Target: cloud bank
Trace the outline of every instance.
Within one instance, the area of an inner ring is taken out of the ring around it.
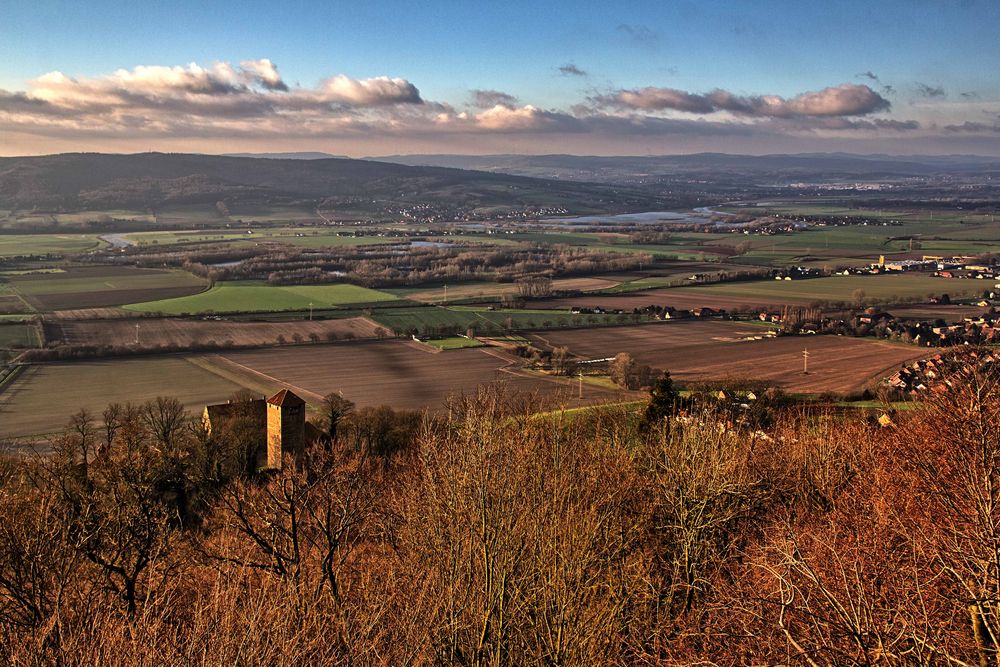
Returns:
[[[773,118],[857,116],[890,110],[891,103],[866,85],[851,84],[847,83],[813,92],[806,92],[788,99],[776,95],[742,96],[719,88],[705,94],[696,94],[677,89],[649,87],[630,90],[620,90],[611,94],[595,97],[598,106],[648,110],[673,110],[699,114],[708,114],[723,111],[742,116],[767,117]]]
[[[230,63],[137,66],[96,77],[73,77],[57,70],[38,77],[20,91],[0,90],[0,131],[23,142],[71,142],[89,146],[109,141],[147,147],[168,142],[214,141],[221,144],[331,140],[406,146],[477,147],[530,138],[531,146],[550,146],[571,152],[588,150],[585,146],[647,145],[675,146],[740,138],[778,147],[797,137],[859,139],[909,136],[932,129],[914,119],[893,117],[891,102],[866,84],[843,83],[793,95],[743,94],[720,88],[703,93],[655,86],[615,89],[587,97],[565,108],[546,108],[538,104],[524,103],[514,93],[488,88],[470,89],[458,108],[447,102],[425,99],[416,85],[405,78],[388,75],[360,78],[335,73],[311,86],[289,85],[275,63],[267,58]],[[933,127],[940,137],[997,133],[979,119],[954,118]],[[575,78],[587,74],[571,62],[554,68],[558,73]],[[859,76],[877,83],[879,77],[867,71]],[[620,30],[632,38],[642,31]],[[940,96],[921,90],[924,99]]]

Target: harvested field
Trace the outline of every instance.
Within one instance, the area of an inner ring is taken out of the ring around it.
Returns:
[[[564,380],[527,375],[517,369],[515,359],[492,348],[459,349],[441,353],[419,344],[400,341],[374,341],[229,353],[207,358],[218,360],[219,366],[244,382],[253,378],[273,385],[285,383],[311,403],[329,392],[340,391],[359,406],[389,405],[396,408],[441,410],[448,396],[462,392],[470,392],[480,385],[501,379],[507,382],[510,389],[555,394],[572,393],[574,385]],[[620,392],[592,389],[586,392],[585,402],[602,402],[619,398]],[[580,405],[576,398],[565,398],[565,405]]]
[[[186,349],[211,342],[241,347],[264,346],[285,342],[341,340],[351,338],[372,338],[378,336],[379,325],[363,317],[354,317],[334,320],[277,322],[244,322],[178,319],[158,319],[89,321],[73,320],[53,321],[46,324],[46,338],[50,343],[59,342],[72,345],[107,345],[129,347],[135,346],[138,325],[139,347],[143,349],[165,348]]]
[[[905,318],[931,320],[941,318],[948,322],[958,321],[967,316],[978,316],[988,311],[988,307],[954,304],[947,305],[925,304],[917,304],[906,306],[895,306],[890,309],[891,314],[899,318]]]
[[[107,307],[102,308],[87,308],[63,310],[53,312],[45,315],[47,320],[77,320],[100,319],[115,319],[138,318],[140,314],[130,312],[119,308]]]
[[[186,272],[122,267],[95,266],[91,267],[71,267],[60,273],[48,274],[35,273],[11,278],[10,285],[33,306],[39,310],[48,311],[115,306],[142,300],[170,298],[195,294],[205,289],[206,282]]]
[[[0,438],[28,437],[58,432],[64,427],[72,413],[84,408],[98,416],[110,402],[143,402],[163,395],[177,397],[191,412],[199,412],[206,404],[223,401],[241,388],[239,384],[203,369],[181,357],[155,358],[56,363],[30,366],[12,383],[0,391]]]
[[[641,363],[668,370],[675,379],[685,381],[739,377],[767,380],[793,392],[849,392],[862,389],[869,381],[889,374],[903,362],[928,355],[927,349],[862,338],[850,338],[835,336],[801,336],[756,340],[743,340],[746,334],[763,333],[763,329],[747,323],[689,321],[607,329],[555,331],[532,335],[536,341],[552,346],[567,346],[572,353],[587,358],[607,358],[621,352],[629,352]],[[803,349],[810,351],[808,376],[803,374]]]

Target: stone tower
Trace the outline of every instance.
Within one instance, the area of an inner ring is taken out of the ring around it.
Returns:
[[[306,402],[291,391],[284,389],[267,400],[267,455],[266,468],[279,470],[282,466],[282,458],[284,453],[300,454],[305,448],[305,420]]]

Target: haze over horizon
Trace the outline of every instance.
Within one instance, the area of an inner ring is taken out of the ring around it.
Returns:
[[[851,0],[820,7],[775,0],[736,7],[720,2],[637,3],[626,8],[555,3],[476,7],[442,2],[361,4],[222,2],[208,9],[187,0],[168,5],[123,7],[105,0],[83,5],[46,0],[9,7],[0,39],[0,156],[82,151],[129,153],[147,151],[210,153],[319,151],[354,157],[414,153],[636,155],[717,152],[752,154],[819,152],[1000,155],[1000,55],[992,30],[1000,23],[1000,5],[988,2],[883,2],[874,7]]]

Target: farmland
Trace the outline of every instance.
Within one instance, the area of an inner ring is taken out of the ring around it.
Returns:
[[[518,294],[518,285],[511,283],[481,282],[483,283],[461,283],[447,288],[443,286],[392,291],[405,296],[411,300],[441,303],[447,300],[455,300],[486,297],[494,297],[506,294]],[[552,289],[556,291],[596,291],[612,288],[618,284],[615,280],[596,278],[574,278],[556,279],[552,281]]]
[[[411,306],[372,309],[371,318],[393,331],[427,334],[440,333],[444,327],[461,330],[472,327],[481,332],[495,332],[513,329],[527,329],[590,325],[612,325],[626,317],[621,315],[573,315],[568,312],[538,309],[506,310],[490,310],[484,307],[468,306]]]
[[[317,228],[277,227],[238,231],[232,230],[153,231],[131,233],[124,236],[127,241],[141,245],[152,244],[190,244],[224,242],[246,242],[250,243],[273,242],[307,248],[371,245],[400,242],[400,239],[386,236],[359,236],[342,234]]]
[[[537,342],[551,347],[566,346],[572,353],[587,358],[604,358],[627,351],[639,362],[670,371],[673,377],[681,382],[707,379],[752,378],[772,382],[788,390],[799,392],[848,392],[860,390],[870,381],[888,374],[903,362],[926,355],[926,351],[914,347],[864,339],[829,336],[792,336],[758,340],[747,339],[761,334],[764,329],[745,323],[723,322],[677,322],[599,330],[554,331],[533,336]],[[803,352],[809,350],[809,375],[803,374]]]
[[[57,273],[33,273],[9,277],[11,289],[21,296],[33,307],[41,311],[117,306],[141,299],[169,298],[194,294],[205,289],[207,282],[184,271],[176,270],[142,269],[128,267],[85,266],[68,268]]]
[[[26,368],[20,376],[0,393],[0,438],[23,437],[52,433],[61,429],[72,412],[84,408],[98,416],[110,402],[142,402],[163,395],[175,396],[190,410],[199,411],[207,403],[223,401],[243,386],[205,370],[182,358],[172,357],[128,359],[37,365]]]
[[[297,311],[307,311],[311,306],[317,309],[357,304],[393,301],[398,297],[387,293],[347,284],[306,285],[302,286],[272,286],[262,282],[245,281],[219,283],[209,290],[192,296],[131,304],[125,307],[130,311],[173,315],[203,313]]]
[[[860,207],[848,201],[768,198],[766,205],[729,207],[744,216],[814,216],[807,222],[774,229],[709,228],[707,214],[691,215],[692,222],[640,224],[615,218],[593,229],[543,215],[506,215],[507,208],[476,205],[485,218],[453,217],[435,208],[399,208],[369,199],[321,209],[313,201],[239,201],[171,204],[147,208],[124,203],[99,211],[21,209],[1,216],[0,249],[0,348],[8,360],[27,346],[42,346],[34,358],[70,358],[91,354],[140,353],[158,356],[30,367],[0,398],[18,408],[19,432],[29,433],[62,420],[80,396],[98,407],[108,400],[144,399],[154,391],[181,394],[194,408],[244,387],[263,394],[287,385],[314,403],[326,392],[340,389],[357,404],[439,409],[447,395],[502,377],[517,387],[560,393],[572,387],[566,380],[526,371],[515,358],[460,334],[506,337],[505,343],[569,348],[578,358],[604,358],[626,350],[643,363],[670,370],[680,382],[738,375],[773,381],[791,390],[853,392],[904,359],[926,355],[929,350],[867,339],[830,336],[770,338],[761,323],[707,320],[654,322],[632,310],[655,306],[741,310],[811,305],[849,319],[856,305],[883,305],[896,317],[956,320],[986,309],[965,303],[995,282],[936,278],[924,273],[853,275],[790,280],[744,280],[754,273],[803,265],[827,269],[868,264],[878,259],[997,251],[1000,231],[989,215],[974,212]],[[592,399],[605,400],[623,394],[595,375]],[[947,292],[954,305],[920,303]],[[520,297],[541,287],[552,289],[548,298]],[[809,346],[811,373],[801,373],[802,353]],[[380,339],[415,334],[426,342]],[[572,314],[571,307],[605,310]],[[53,233],[19,234],[20,229]]]
[[[678,288],[678,292],[682,294],[731,297],[745,302],[750,299],[759,299],[758,303],[784,304],[788,303],[807,304],[818,300],[853,302],[855,290],[861,290],[866,298],[879,300],[914,297],[924,298],[930,295],[945,292],[955,295],[976,293],[983,286],[970,281],[956,281],[915,274],[891,274],[887,275],[863,275],[835,276],[803,280],[779,281],[773,280],[725,283],[698,287]]]
[[[100,243],[95,235],[85,234],[32,234],[28,235],[10,234],[2,234],[0,238],[0,257],[9,257],[27,255],[42,255],[74,253],[96,248]]]
[[[33,324],[17,323],[6,323],[0,322],[0,349],[7,349],[36,347],[39,343],[38,330],[37,326]]]
[[[474,338],[468,338],[460,336],[452,336],[454,337],[436,338],[429,339],[421,342],[429,346],[442,351],[480,347],[485,344]]]
[[[527,375],[517,369],[516,360],[492,348],[457,349],[440,354],[423,345],[405,341],[373,341],[329,345],[229,353],[208,358],[239,377],[253,376],[274,386],[286,383],[310,402],[331,391],[343,391],[344,396],[361,406],[386,404],[398,408],[440,410],[449,395],[473,391],[481,384],[504,380],[511,389],[560,394],[571,390],[571,384],[563,380]],[[590,391],[587,400],[611,400],[618,394],[608,391]],[[566,398],[567,405],[575,405],[575,399]]]
[[[858,289],[866,300],[893,300],[897,298],[915,298],[948,293],[952,296],[975,295],[984,287],[977,281],[959,281],[912,274],[838,276],[790,281],[767,280],[721,283],[711,285],[667,288],[612,295],[588,295],[580,297],[548,299],[531,303],[533,307],[542,308],[567,309],[573,306],[598,307],[629,310],[657,304],[686,309],[701,307],[732,309],[743,307],[779,307],[783,305],[806,305],[821,301],[855,303]]]
[[[333,320],[278,322],[244,322],[178,319],[106,320],[74,320],[54,321],[46,324],[46,336],[49,341],[61,341],[65,344],[95,346],[136,347],[136,339],[140,349],[184,349],[211,344],[240,347],[263,346],[306,341],[326,341],[358,338],[377,337],[380,326],[365,318],[354,317]]]

